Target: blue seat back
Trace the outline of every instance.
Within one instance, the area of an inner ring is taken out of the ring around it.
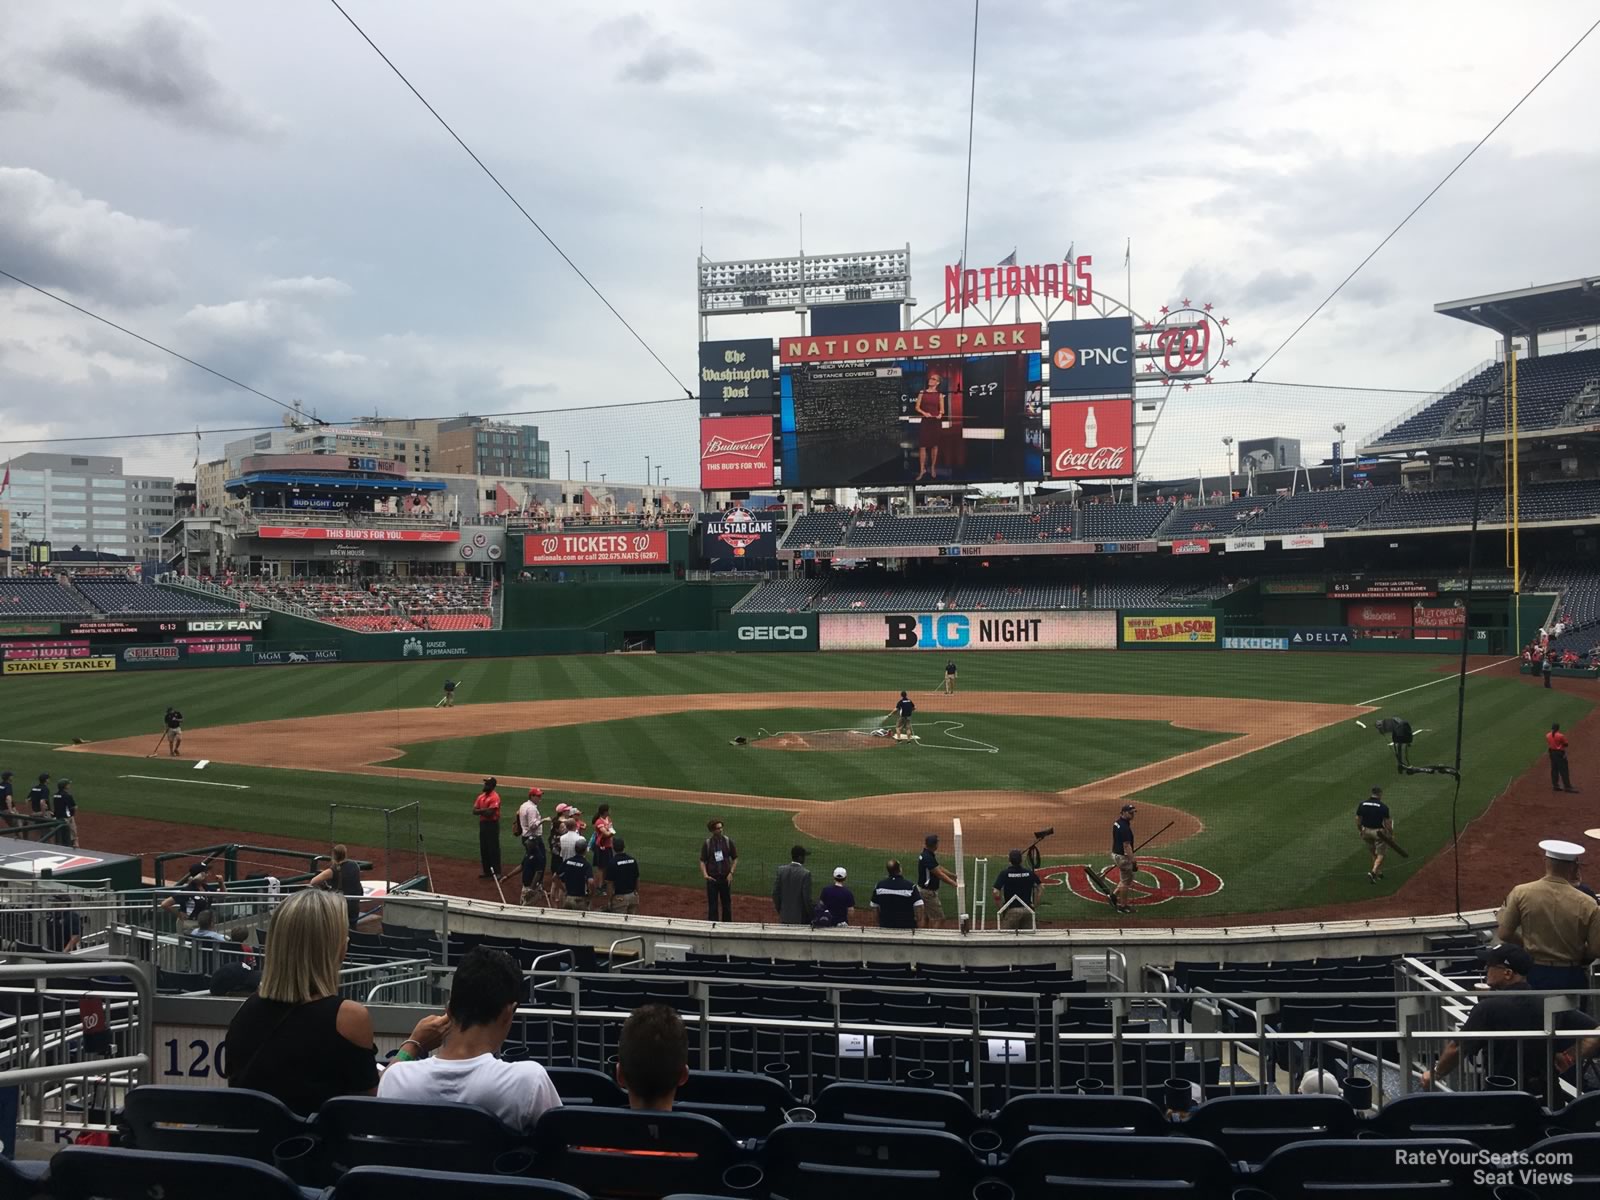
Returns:
[[[509,1129],[498,1117],[477,1106],[459,1103],[431,1103],[363,1097],[340,1097],[324,1102],[315,1118],[314,1131],[323,1142],[324,1156],[335,1168],[374,1166],[472,1172],[486,1169],[496,1156],[522,1141],[521,1132]]]
[[[673,1191],[715,1191],[720,1187],[723,1172],[738,1160],[739,1148],[727,1132],[711,1119],[692,1113],[641,1111],[593,1107],[564,1107],[544,1112],[531,1134],[538,1173],[598,1195],[624,1194],[658,1196]]]
[[[1279,1200],[1402,1200],[1477,1194],[1472,1175],[1481,1153],[1472,1143],[1459,1139],[1336,1139],[1292,1143],[1273,1152],[1254,1172],[1250,1181]]]
[[[546,1069],[564,1105],[624,1108],[628,1106],[627,1096],[612,1077],[601,1071],[587,1068],[563,1067],[551,1067]]]
[[[1489,1151],[1504,1152],[1523,1149],[1543,1136],[1547,1117],[1537,1099],[1524,1092],[1418,1092],[1396,1098],[1383,1107],[1375,1120],[1378,1130],[1389,1137],[1463,1138]]]
[[[690,1072],[688,1080],[678,1091],[674,1104],[674,1111],[697,1113],[717,1121],[736,1139],[762,1139],[785,1120],[785,1112],[797,1106],[796,1100],[782,1083],[768,1076],[743,1072],[707,1072]]]
[[[152,1196],[178,1200],[305,1200],[300,1190],[287,1176],[269,1165],[245,1158],[77,1146],[69,1146],[58,1152],[51,1161],[47,1189],[52,1200],[148,1200]]]
[[[207,1088],[149,1085],[128,1092],[122,1116],[128,1146],[145,1150],[243,1157],[271,1163],[273,1147],[288,1138],[306,1133],[309,1125],[274,1096],[244,1088]]]
[[[945,1131],[877,1126],[814,1123],[782,1125],[771,1133],[760,1158],[769,1186],[787,1200],[855,1200],[897,1195],[959,1196],[968,1194],[979,1173],[977,1161],[963,1140]]]
[[[1063,1094],[1019,1097],[1008,1102],[995,1116],[995,1127],[1006,1146],[1012,1147],[1029,1137],[1059,1133],[1158,1137],[1167,1135],[1170,1127],[1161,1109],[1147,1097]]]
[[[359,1167],[345,1173],[329,1194],[329,1200],[587,1200],[585,1193],[562,1183],[518,1177],[373,1167]],[[490,1165],[484,1163],[482,1170],[487,1171]]]
[[[1005,1180],[1019,1196],[1081,1195],[1086,1196],[1145,1196],[1156,1190],[1182,1195],[1226,1195],[1232,1181],[1232,1167],[1223,1152],[1210,1143],[1183,1137],[1148,1138],[1134,1137],[1108,1139],[1098,1135],[1041,1135],[1025,1139],[1014,1148],[1004,1170]]]
[[[977,1127],[978,1120],[970,1105],[957,1094],[935,1088],[902,1087],[875,1084],[834,1083],[821,1090],[813,1106],[820,1122],[844,1125],[858,1124],[883,1125],[943,1131],[965,1138]]]
[[[1268,1095],[1232,1097],[1209,1100],[1194,1108],[1183,1127],[1185,1135],[1213,1142],[1232,1160],[1259,1163],[1281,1146],[1300,1141],[1353,1137],[1355,1122],[1354,1111],[1342,1097],[1327,1095]]]

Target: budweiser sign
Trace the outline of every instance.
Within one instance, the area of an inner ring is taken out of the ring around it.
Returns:
[[[701,419],[701,491],[723,491],[772,486],[774,482],[773,425],[771,416],[736,416]]]
[[[1061,402],[1050,405],[1051,478],[1130,478],[1134,471],[1133,400],[1097,400],[1092,402]]]
[[[459,530],[436,530],[348,527],[259,526],[255,534],[261,538],[297,540],[377,541],[390,542],[458,542],[461,536]]]

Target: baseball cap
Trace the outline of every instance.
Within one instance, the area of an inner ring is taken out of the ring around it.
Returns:
[[[848,874],[846,868],[842,867],[836,867],[833,872],[833,878],[840,880],[846,879]]]
[[[535,786],[530,788],[528,793],[529,797],[536,798],[542,797],[544,795],[542,788]]]
[[[1126,803],[1121,806],[1120,812],[1127,813],[1136,812],[1136,806],[1132,803]]]
[[[1477,957],[1486,965],[1499,965],[1507,967],[1520,975],[1527,976],[1534,966],[1533,958],[1526,949],[1519,945],[1508,943],[1505,943],[1479,950]]]

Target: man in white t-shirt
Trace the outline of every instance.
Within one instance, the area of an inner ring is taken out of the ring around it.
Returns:
[[[562,1104],[545,1067],[530,1061],[508,1063],[495,1058],[509,1032],[523,988],[522,975],[515,961],[502,950],[478,946],[467,953],[456,970],[447,1007],[449,1024],[445,1042],[431,1058],[414,1059],[415,1043],[406,1043],[380,1077],[379,1098],[474,1104],[491,1112],[515,1130],[530,1130],[543,1112]]]

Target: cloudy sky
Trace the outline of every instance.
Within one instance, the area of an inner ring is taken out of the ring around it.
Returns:
[[[586,406],[681,396],[681,389],[580,283],[325,0],[242,5],[67,2],[0,6],[0,266],[284,399],[299,398],[324,418],[579,409],[544,419],[559,474],[567,452],[616,478],[641,475],[646,452],[687,483],[696,452],[689,404],[585,415]],[[1133,306],[1148,312],[1186,297],[1215,303],[1239,338],[1226,377],[1242,379],[1597,17],[1594,3],[1528,2],[1515,15],[1488,0],[1259,0],[1210,5],[989,0],[980,26],[970,260],[1051,261],[1071,245],[1094,256],[1103,286],[1120,294],[1123,245],[1133,238]],[[942,299],[942,265],[960,257],[972,5],[936,0],[611,4],[349,0],[349,10],[685,382],[695,377],[695,253],[728,259],[794,252],[802,211],[809,252],[912,246],[917,297]],[[1600,46],[1597,33],[1262,377],[1370,388],[1435,389],[1490,356],[1491,339],[1430,312],[1434,302],[1600,271],[1600,158],[1590,117]],[[0,459],[29,439],[274,423],[274,407],[0,279]],[[1182,394],[1167,410],[1148,467],[1221,468],[1220,432],[1326,437],[1337,418],[1363,433],[1403,411],[1409,397],[1213,387]],[[132,467],[182,472],[193,456],[193,436],[81,446],[126,455]],[[717,337],[777,332],[754,319],[721,319]]]

